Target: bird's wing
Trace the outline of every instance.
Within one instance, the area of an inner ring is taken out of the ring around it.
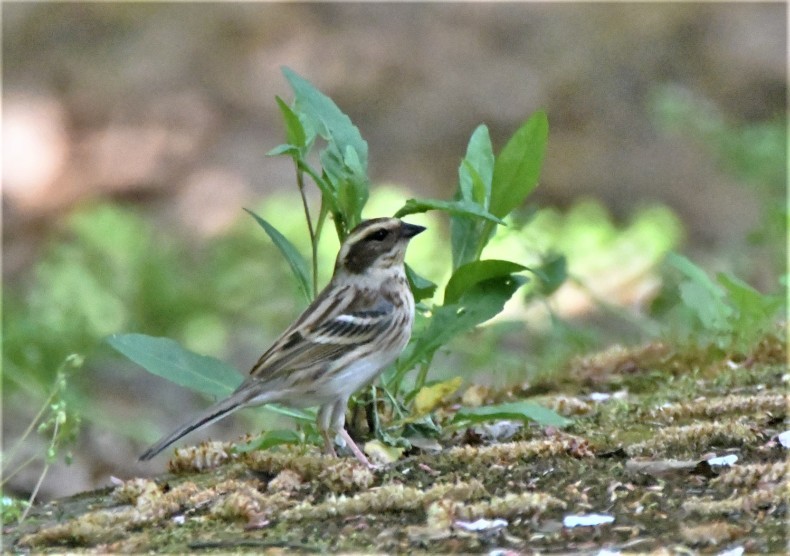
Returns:
[[[342,289],[329,297],[326,289],[305,311],[299,319],[275,341],[273,345],[262,355],[250,372],[250,378],[267,381],[281,377],[286,374],[315,366],[319,368],[361,345],[373,341],[391,324],[394,305],[379,295],[343,295]]]

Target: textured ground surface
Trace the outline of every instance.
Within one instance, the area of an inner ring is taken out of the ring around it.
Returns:
[[[493,429],[458,431],[441,440],[446,448],[438,454],[418,454],[371,473],[350,459],[326,460],[308,449],[256,452],[228,458],[224,445],[214,444],[185,450],[171,462],[171,473],[155,480],[133,479],[110,489],[87,493],[38,507],[23,525],[5,527],[5,550],[133,552],[238,551],[398,551],[461,552],[503,549],[517,552],[616,549],[644,552],[667,547],[711,552],[742,546],[748,552],[782,552],[786,549],[785,524],[788,496],[786,451],[776,437],[786,426],[787,353],[782,340],[764,340],[747,359],[734,360],[723,355],[678,353],[656,344],[635,350],[614,349],[576,362],[566,383],[550,385],[553,390],[583,392],[576,396],[546,395],[542,400],[575,420],[565,432],[526,427],[507,440],[487,437]],[[568,515],[603,514],[614,518],[610,524],[569,528],[562,523]],[[709,465],[711,456],[738,456],[733,466]],[[591,393],[620,393],[599,402]],[[488,393],[501,399],[526,393]]]

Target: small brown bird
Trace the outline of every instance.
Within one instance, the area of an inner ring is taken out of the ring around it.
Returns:
[[[362,222],[347,237],[340,249],[331,281],[301,315],[259,359],[244,382],[227,398],[211,407],[204,413],[161,439],[142,454],[140,460],[149,460],[186,434],[210,424],[243,407],[274,403],[297,407],[319,406],[317,424],[324,438],[326,451],[334,456],[334,436],[339,433],[360,462],[368,466],[370,462],[344,429],[346,408],[350,395],[370,383],[399,356],[410,338],[414,317],[414,300],[405,275],[404,258],[409,240],[426,229],[421,226],[406,223],[396,218],[378,218]]]

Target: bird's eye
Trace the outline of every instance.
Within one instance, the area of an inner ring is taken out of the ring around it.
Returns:
[[[369,235],[367,237],[368,240],[379,241],[383,241],[389,234],[388,230],[384,229],[380,229]]]

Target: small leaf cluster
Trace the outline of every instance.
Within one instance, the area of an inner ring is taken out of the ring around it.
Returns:
[[[704,270],[686,258],[676,253],[668,253],[667,262],[680,276],[675,286],[655,301],[657,312],[668,312],[668,326],[677,334],[700,345],[712,345],[722,350],[744,353],[766,334],[772,332],[786,302],[780,295],[761,293],[735,276],[728,273],[718,273],[714,282]]]
[[[42,406],[25,431],[15,442],[12,448],[3,455],[2,480],[0,486],[4,486],[12,477],[39,459],[35,456],[20,462],[18,456],[22,445],[34,429],[41,435],[48,438],[48,443],[44,457],[44,466],[28,500],[24,502],[3,496],[0,511],[3,521],[16,520],[23,521],[36,498],[39,490],[52,464],[56,462],[58,456],[62,456],[68,465],[72,459],[72,454],[69,448],[75,444],[81,421],[81,416],[67,399],[66,393],[69,381],[73,373],[82,367],[84,359],[81,355],[73,354],[66,358],[57,370],[54,384]]]

